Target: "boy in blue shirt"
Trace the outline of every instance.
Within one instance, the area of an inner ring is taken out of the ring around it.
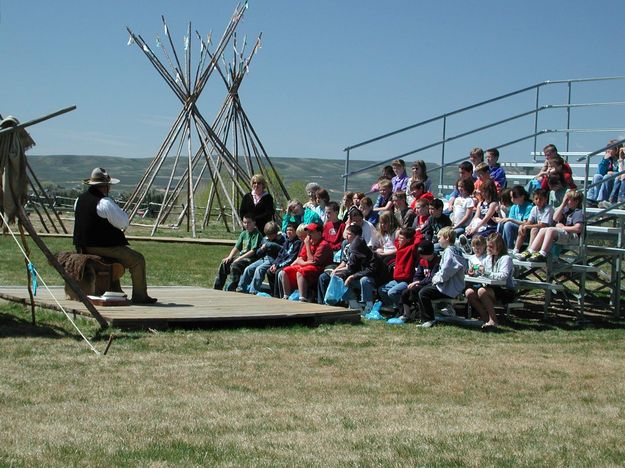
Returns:
[[[280,252],[267,271],[267,277],[270,285],[270,289],[274,297],[281,297],[275,280],[279,271],[283,268],[291,264],[297,257],[302,247],[303,238],[306,235],[302,224],[301,235],[298,235],[298,229],[297,225],[293,223],[289,223],[286,227],[285,232],[286,236],[286,240]]]

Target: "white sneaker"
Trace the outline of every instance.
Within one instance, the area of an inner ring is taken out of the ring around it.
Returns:
[[[417,327],[422,328],[430,328],[434,326],[436,322],[434,321],[436,320],[431,320],[433,321],[428,321],[418,324]]]
[[[452,307],[445,307],[440,310],[439,314],[443,316],[450,317],[455,317],[456,315],[455,309]]]

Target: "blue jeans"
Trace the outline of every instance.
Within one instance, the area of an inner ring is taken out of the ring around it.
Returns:
[[[326,293],[331,277],[329,273],[324,272],[318,277],[317,284],[317,304],[324,304],[325,293]]]
[[[274,259],[270,257],[265,257],[252,263],[246,267],[239,281],[238,287],[244,291],[242,292],[248,292],[252,294],[255,294],[260,291],[262,287],[262,283],[265,278],[267,272],[273,262]]]
[[[621,201],[625,201],[625,181],[618,179],[614,180],[613,187],[609,197],[608,201],[615,203]]]
[[[364,304],[368,302],[373,302],[374,292],[376,288],[374,279],[367,276],[365,276],[360,278],[359,282],[353,281],[349,283],[348,288],[349,286],[348,297],[352,298],[356,297],[356,293],[359,288],[360,290],[360,302]]]
[[[519,225],[509,221],[499,225],[497,230],[502,236],[504,243],[508,249],[513,249],[517,238],[518,237]]]
[[[406,282],[401,282],[393,280],[379,288],[378,292],[382,301],[384,305],[392,305],[394,308],[399,306],[401,299],[401,295],[404,290],[407,289],[408,283]]]
[[[602,180],[612,174],[608,174],[604,176],[600,174],[595,174],[592,183],[594,184],[600,182],[602,184],[597,186],[589,189],[587,195],[587,199],[597,201],[606,201],[609,199],[614,183],[614,179],[604,182]]]

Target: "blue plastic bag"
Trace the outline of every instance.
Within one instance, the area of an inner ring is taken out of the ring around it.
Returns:
[[[288,298],[289,301],[298,301],[300,296],[299,295],[299,290],[294,290],[290,295]]]
[[[324,298],[324,302],[329,305],[335,305],[340,302],[345,294],[348,290],[348,286],[345,286],[344,282],[339,276],[333,275],[330,279]]]

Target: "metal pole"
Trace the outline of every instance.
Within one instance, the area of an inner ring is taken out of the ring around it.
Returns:
[[[538,120],[538,112],[535,113],[534,132],[533,155],[534,161],[536,161],[537,144]],[[540,86],[536,86],[536,91],[535,110],[537,110],[539,106],[539,96]]]
[[[445,163],[445,148],[446,130],[446,126],[447,116],[443,117],[442,137],[441,160],[441,167],[443,167]],[[439,173],[439,194],[441,191],[440,187],[442,187],[443,183],[444,171],[442,168]]]
[[[568,90],[567,111],[567,125],[566,127],[568,131],[570,128],[571,112],[571,108],[570,106],[571,102],[572,86],[572,82],[568,81]],[[568,152],[569,150],[570,132],[566,132],[566,151]]]
[[[345,168],[344,187],[344,192],[347,192],[348,182],[349,167],[350,151],[348,148],[346,151]]]

